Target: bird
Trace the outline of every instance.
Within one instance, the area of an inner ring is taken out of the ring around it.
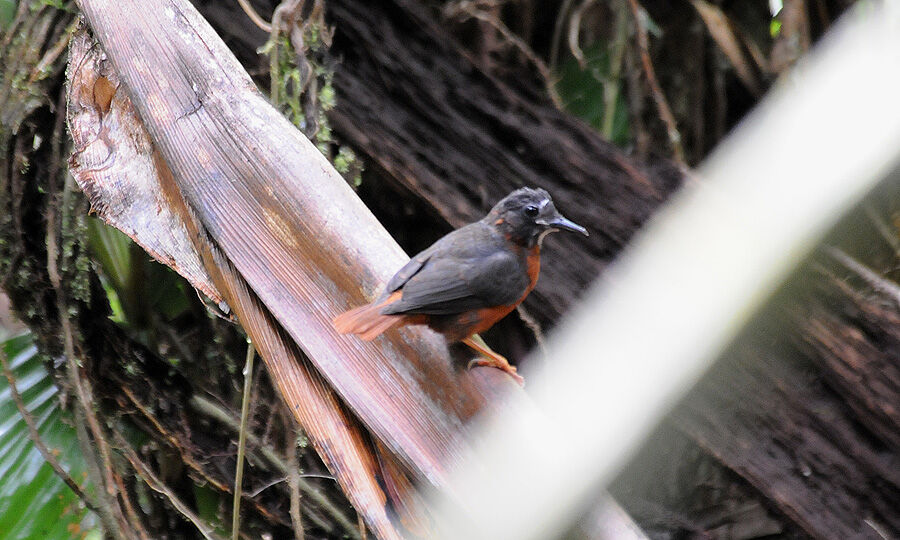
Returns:
[[[475,335],[487,330],[517,307],[535,287],[540,273],[540,252],[543,239],[549,233],[561,230],[573,231],[588,236],[588,230],[559,214],[548,192],[543,189],[523,187],[512,192],[497,203],[484,218],[450,232],[410,259],[388,282],[382,294],[373,302],[344,312],[333,319],[333,326],[339,334],[357,334],[362,340],[371,341],[391,328],[408,325],[425,325],[444,336],[449,343],[462,341],[482,356],[470,362],[468,366],[493,366],[508,373],[522,385],[523,380],[506,358],[490,349]]]

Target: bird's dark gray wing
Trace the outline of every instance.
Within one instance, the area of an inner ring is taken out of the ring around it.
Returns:
[[[458,255],[466,257],[475,256],[482,249],[491,249],[482,245],[485,237],[482,224],[477,222],[453,231],[442,237],[429,247],[416,255],[393,276],[386,286],[383,296],[385,297],[404,286],[412,277],[416,275],[433,256],[444,257]]]
[[[402,298],[382,309],[383,314],[416,314],[445,315],[461,313],[470,310],[512,304],[523,295],[529,284],[528,276],[520,260],[512,253],[504,251],[484,257],[467,258],[441,257],[430,257],[402,287],[403,293]]]
[[[384,294],[385,296],[399,289],[405,284],[418,272],[419,272],[435,251],[435,245],[421,252],[408,261],[391,279],[386,286]]]

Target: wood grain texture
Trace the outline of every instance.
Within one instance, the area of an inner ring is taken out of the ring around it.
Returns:
[[[69,166],[75,180],[88,197],[92,209],[101,219],[125,233],[161,263],[171,267],[184,277],[197,289],[216,302],[222,301],[221,295],[212,283],[188,235],[186,227],[172,203],[172,197],[180,197],[157,150],[135,112],[126,92],[117,92],[120,85],[118,76],[107,61],[103,51],[83,28],[72,37],[70,48],[70,70],[67,82],[67,124],[75,149],[69,160]]]
[[[265,363],[268,372],[285,402],[309,436],[316,450],[330,470],[334,471],[344,492],[378,538],[402,540],[403,536],[392,523],[388,502],[379,481],[380,468],[363,426],[345,408],[338,397],[304,355],[271,317],[225,256],[209,244],[205,244],[211,248],[204,250],[203,256],[213,270],[213,277],[233,308],[238,319],[244,322],[247,333],[253,337],[255,346]],[[393,461],[392,455],[387,454],[381,459]]]
[[[444,483],[444,464],[462,453],[465,422],[485,404],[484,393],[472,383],[497,390],[506,383],[456,368],[441,337],[423,329],[403,329],[371,344],[333,332],[331,318],[349,307],[372,299],[380,286],[407,257],[320,153],[266,101],[220,39],[188,3],[171,0],[151,3],[83,0],[79,4],[121,81],[116,93],[126,92],[166,168],[184,203],[183,218],[217,290],[254,340],[274,381],[330,467],[341,461],[348,469],[371,473],[339,476],[350,498],[380,537],[395,538],[387,518],[371,455],[346,406],[416,479],[441,487]],[[95,99],[102,110],[106,99]]]
[[[401,538],[388,515],[388,504],[379,482],[378,466],[364,428],[346,409],[321,376],[249,289],[245,281],[213,243],[181,196],[170,170],[155,148],[124,90],[119,93],[120,84],[101,47],[83,29],[74,36],[70,52],[69,106],[68,117],[75,150],[71,161],[73,175],[90,197],[93,208],[102,218],[126,232],[161,262],[172,267],[210,297],[231,307],[259,351],[273,380],[291,412],[309,435],[317,451],[369,526],[381,538]],[[97,87],[111,91],[98,94]],[[395,459],[387,455],[380,459],[389,461]]]

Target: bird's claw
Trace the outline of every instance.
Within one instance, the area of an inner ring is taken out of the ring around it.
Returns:
[[[519,385],[524,387],[525,383],[524,378],[517,373],[517,368],[509,364],[504,357],[503,361],[493,358],[475,358],[469,362],[468,369],[475,367],[494,367],[503,371],[510,375]]]

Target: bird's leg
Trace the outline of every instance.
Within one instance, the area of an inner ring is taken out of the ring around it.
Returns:
[[[468,365],[469,369],[476,366],[484,366],[495,367],[508,373],[519,384],[524,386],[524,378],[517,374],[517,368],[511,365],[506,358],[490,349],[480,338],[474,335],[462,340],[462,342],[480,354],[483,358],[477,358],[470,361]]]

